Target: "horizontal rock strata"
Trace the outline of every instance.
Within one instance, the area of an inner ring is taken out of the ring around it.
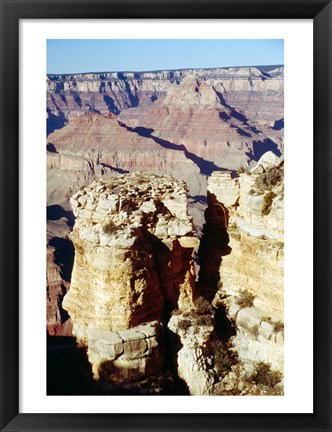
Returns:
[[[236,324],[237,334],[233,342],[242,360],[251,368],[259,361],[267,362],[277,370],[283,371],[283,334],[284,330],[283,317],[283,250],[284,246],[283,229],[283,162],[268,152],[251,171],[234,178],[228,173],[216,173],[210,178],[208,187],[210,200],[214,206],[222,206],[227,214],[226,226],[229,237],[230,253],[223,257],[219,271],[220,287],[215,299],[222,298],[229,318]]]
[[[73,333],[81,344],[86,346],[97,378],[101,362],[114,362],[114,368],[107,367],[104,371],[109,369],[112,380],[118,368],[119,380],[135,379],[145,373],[152,373],[152,364],[160,364],[160,350],[154,355],[153,344],[161,341],[145,340],[137,326],[154,321],[162,322],[165,304],[172,308],[186,309],[192,305],[195,292],[194,251],[198,245],[191,218],[187,212],[187,191],[184,184],[170,178],[138,173],[119,177],[106,181],[95,182],[76,193],[71,200],[76,219],[71,238],[75,247],[75,258],[70,290],[64,299],[63,306],[68,312],[73,322]],[[125,363],[132,372],[129,377],[122,377],[123,371]],[[97,345],[98,334],[105,341],[104,345]]]

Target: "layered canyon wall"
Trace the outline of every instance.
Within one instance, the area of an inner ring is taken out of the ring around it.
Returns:
[[[282,286],[283,254],[283,203],[279,173],[275,184],[264,184],[270,182],[268,170],[281,162],[283,147],[283,67],[248,67],[136,73],[49,75],[47,81],[47,115],[48,259],[47,324],[49,335],[65,335],[74,334],[79,342],[86,347],[95,378],[104,384],[114,382],[130,391],[143,391],[141,383],[150,377],[156,393],[170,386],[190,394],[259,394],[270,391],[275,395],[282,390],[278,383],[272,390],[247,381],[259,363],[268,364],[281,375],[283,367],[283,295]],[[73,254],[72,242],[76,248],[74,270],[71,275]],[[172,177],[165,182],[154,174],[166,174]],[[180,200],[167,188],[166,183],[176,190]],[[188,184],[189,198],[183,186],[181,180]],[[62,299],[68,290],[64,305],[72,319],[62,305]],[[195,227],[202,236],[199,245]],[[69,258],[62,262],[60,257],[67,254]],[[246,171],[237,177],[236,170]],[[186,211],[193,217],[194,227]],[[159,199],[164,193],[169,199]]]
[[[184,184],[171,178],[141,173],[120,176],[111,180],[95,182],[76,193],[71,200],[76,220],[70,237],[75,247],[75,259],[70,288],[62,303],[71,317],[74,334],[78,343],[86,348],[94,379],[99,382],[106,393],[109,385],[124,387],[137,392],[146,391],[145,382],[154,383],[150,394],[164,393],[166,382],[174,394],[206,395],[211,394],[282,394],[281,380],[283,368],[282,287],[282,257],[279,242],[283,234],[268,238],[268,229],[248,242],[245,236],[252,237],[251,222],[246,212],[241,212],[242,200],[247,198],[246,177],[250,177],[252,186],[265,172],[257,174],[244,174],[233,179],[230,173],[217,173],[211,177],[209,185],[209,199],[202,239],[198,240],[187,206],[187,190]],[[281,177],[272,188],[276,193],[273,199],[276,212],[271,213],[272,201],[266,220],[262,221],[264,228],[282,222]],[[266,376],[278,377],[273,381],[256,382],[254,376],[260,363],[267,367]],[[242,228],[234,234],[234,217],[242,219]],[[249,207],[257,219],[264,219],[264,215],[254,207]],[[195,271],[194,261],[197,253],[201,268],[198,276]],[[267,166],[263,159],[257,169]]]

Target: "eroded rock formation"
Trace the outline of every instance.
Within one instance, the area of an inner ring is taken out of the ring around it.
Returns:
[[[183,146],[188,153],[201,159],[197,161],[202,173],[209,174],[214,170],[220,168],[237,169],[240,165],[245,165],[258,160],[260,156],[268,150],[274,150],[276,154],[281,154],[282,146],[281,135],[279,131],[279,138],[268,125],[264,126],[255,119],[250,120],[241,113],[227,104],[223,96],[211,83],[202,80],[193,75],[188,75],[179,85],[175,84],[170,87],[165,98],[151,106],[145,108],[139,107],[124,112],[120,117],[126,124],[133,127],[139,125],[142,134],[150,131],[151,137],[158,137],[173,146]],[[134,115],[135,111],[139,112],[139,117]]]
[[[50,131],[60,127],[70,118],[92,111],[104,113],[108,112],[119,113],[138,106],[142,108],[150,106],[163,99],[171,86],[179,84],[183,79],[190,75],[194,75],[213,86],[222,94],[227,104],[241,110],[245,116],[250,118],[254,117],[263,124],[269,123],[273,127],[276,120],[283,119],[283,66],[259,67],[253,67],[194,69],[153,72],[127,72],[121,73],[115,72],[101,73],[58,75],[47,75],[47,103]],[[139,112],[135,111],[130,115],[139,116]]]
[[[223,394],[282,394],[281,382],[283,367],[283,271],[282,248],[283,162],[267,154],[252,171],[233,177],[231,173],[217,172],[210,177],[206,221],[198,253],[200,261],[199,281],[195,281],[194,259],[199,242],[187,211],[187,189],[183,183],[170,178],[140,173],[125,175],[105,181],[94,182],[73,195],[71,202],[76,219],[71,238],[75,247],[75,259],[70,288],[64,299],[63,306],[71,317],[74,335],[81,346],[85,346],[95,380],[132,389],[149,378],[156,387],[150,394],[162,392],[167,373],[171,375],[176,389],[181,382],[185,393],[196,395]],[[248,197],[262,197],[263,206],[252,205]]]
[[[130,370],[129,361],[138,361],[139,377],[142,371],[148,372],[142,363],[155,364],[160,368],[161,355],[158,350],[157,360],[153,357],[160,340],[155,325],[145,324],[154,321],[161,323],[168,309],[186,310],[192,308],[195,292],[194,252],[198,242],[192,222],[187,212],[186,188],[185,184],[168,178],[138,173],[119,177],[106,181],[95,182],[76,193],[71,200],[76,220],[71,238],[75,247],[75,258],[70,290],[64,299],[63,306],[71,316],[73,324],[73,333],[81,344],[87,346],[89,357],[97,377],[99,364],[112,362],[122,369]],[[149,337],[139,326],[150,325]],[[114,378],[115,371],[110,372],[109,379]],[[99,335],[103,341],[98,344]],[[108,376],[104,369],[102,375]]]
[[[283,368],[283,258],[284,241],[283,234],[283,162],[272,154],[266,153],[255,168],[234,178],[228,173],[215,172],[209,180],[209,206],[223,207],[228,216],[226,224],[231,252],[222,258],[216,279],[220,280],[213,303],[216,307],[219,303],[224,306],[227,315],[236,328],[236,336],[232,338],[232,342],[247,369],[252,369],[260,362],[270,363],[273,369],[282,372]]]
[[[262,394],[266,391],[247,383],[247,374],[253,373],[260,361],[281,372],[283,367],[283,214],[282,165],[279,157],[283,151],[283,67],[264,68],[233,68],[135,73],[53,75],[48,77],[48,140],[47,144],[48,186],[48,262],[47,320],[49,334],[70,334],[71,323],[62,306],[62,296],[69,290],[72,264],[65,266],[54,258],[61,255],[62,241],[67,247],[71,244],[67,237],[76,217],[71,239],[75,246],[75,264],[71,279],[71,287],[64,304],[73,319],[74,333],[81,344],[86,347],[95,378],[103,382],[116,383],[127,391],[145,380],[153,386],[152,395],[159,392],[168,375],[189,394]],[[199,243],[187,212],[188,208],[202,237]],[[179,180],[159,177],[151,173],[170,175]],[[190,198],[181,180],[188,184]],[[252,168],[263,152],[265,156]],[[243,165],[242,174],[234,173]],[[142,174],[119,175],[138,171]]]

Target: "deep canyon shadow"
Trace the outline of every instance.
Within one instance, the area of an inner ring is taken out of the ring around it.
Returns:
[[[223,169],[221,168],[210,161],[208,161],[188,151],[186,147],[182,144],[175,144],[168,141],[164,139],[157,137],[153,135],[154,129],[142,127],[138,127],[132,128],[128,126],[121,122],[119,122],[120,126],[125,127],[127,130],[135,133],[142,137],[151,139],[162,147],[171,150],[183,152],[186,158],[190,160],[196,164],[200,170],[201,174],[206,175],[211,175],[213,171],[219,171]]]
[[[67,225],[71,228],[74,226],[75,218],[72,211],[65,210],[61,205],[55,204],[56,205],[51,205],[47,206],[47,220],[54,221],[58,220],[64,217],[65,218],[67,219]]]

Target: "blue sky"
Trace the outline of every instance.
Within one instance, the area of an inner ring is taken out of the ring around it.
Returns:
[[[282,39],[243,39],[235,39],[128,39],[48,39],[47,44],[47,74],[118,71],[145,71],[165,69],[202,68],[237,66],[272,65],[284,63],[284,44]]]

